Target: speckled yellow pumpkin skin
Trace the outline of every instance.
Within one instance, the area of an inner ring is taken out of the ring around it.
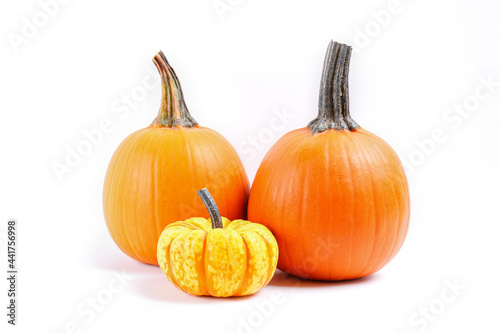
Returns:
[[[171,283],[184,292],[197,296],[208,295],[219,297],[241,296],[253,294],[269,283],[275,272],[278,258],[278,245],[272,233],[263,225],[242,220],[232,220],[222,217],[224,227],[212,229],[211,220],[197,217],[169,224],[163,231],[158,241],[157,256],[159,265]]]

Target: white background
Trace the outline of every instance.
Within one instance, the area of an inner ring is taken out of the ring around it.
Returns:
[[[46,22],[39,1],[3,1],[0,6],[1,52],[0,57],[0,173],[1,267],[6,265],[5,224],[10,217],[19,219],[19,290],[18,327],[6,325],[7,281],[1,278],[2,332],[63,332],[75,322],[79,332],[140,331],[213,332],[499,332],[500,290],[498,282],[499,264],[499,123],[500,85],[486,88],[480,80],[500,81],[500,2],[493,0],[464,1],[401,0],[391,15],[373,15],[393,9],[390,0],[338,1],[304,1],[222,0],[232,8],[220,16],[212,0],[196,1],[73,1],[61,5]],[[119,251],[108,234],[103,217],[101,203],[104,174],[112,153],[127,135],[150,124],[159,107],[160,89],[157,84],[123,113],[114,112],[128,94],[140,93],[143,79],[157,76],[151,58],[161,48],[180,77],[188,107],[199,124],[220,131],[237,149],[252,180],[262,157],[276,140],[290,130],[304,126],[316,115],[319,82],[325,49],[331,38],[355,46],[350,73],[352,115],[362,126],[384,138],[408,164],[412,212],[408,237],[398,256],[383,270],[367,278],[347,283],[325,283],[295,280],[279,272],[270,284],[253,297],[228,299],[200,298],[181,293],[170,284],[158,268],[133,261]],[[68,152],[86,140],[83,132],[96,129],[104,118],[112,121],[113,127],[74,168],[59,179],[53,169],[54,162],[64,163]],[[109,299],[108,285],[115,282],[115,273],[128,274],[122,289]],[[292,115],[279,130],[269,131],[273,117],[284,112]],[[107,302],[96,312],[86,303],[95,296]],[[460,116],[449,108],[464,104],[470,110]],[[26,36],[26,25],[35,21],[39,27]],[[451,282],[465,287],[454,293],[447,288]],[[435,131],[442,133],[440,142],[429,143]],[[13,36],[25,38],[19,46],[12,42]],[[430,318],[418,313],[429,308]],[[475,97],[476,90],[489,96]],[[255,137],[259,147],[250,145]]]

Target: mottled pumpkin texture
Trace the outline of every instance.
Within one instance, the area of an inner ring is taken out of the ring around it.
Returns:
[[[157,256],[159,265],[171,283],[184,292],[197,296],[208,295],[219,297],[240,296],[252,294],[256,292],[270,281],[274,274],[278,258],[278,248],[276,240],[270,231],[263,225],[242,220],[231,221],[223,217],[223,228],[212,228],[210,219],[196,217],[168,225],[163,231],[158,241]]]

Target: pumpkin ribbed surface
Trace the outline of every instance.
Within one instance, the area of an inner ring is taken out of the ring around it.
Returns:
[[[193,218],[168,225],[162,233],[158,242],[157,254],[159,265],[167,277],[177,288],[194,295],[210,295],[218,297],[239,296],[253,294],[268,283],[273,276],[278,258],[278,249],[276,241],[270,231],[264,226],[244,220],[237,220],[231,221],[223,216],[223,228],[212,229],[210,220],[203,218]]]
[[[108,229],[114,241],[122,251],[134,259],[157,266],[156,249],[158,238],[166,225],[195,216],[209,217],[203,203],[199,201],[196,191],[204,187],[208,188],[219,203],[220,209],[224,216],[232,219],[245,218],[249,192],[249,185],[245,170],[235,150],[225,138],[215,131],[199,125],[190,114],[185,103],[179,80],[163,53],[159,52],[153,60],[159,71],[162,79],[162,94],[160,110],[150,126],[132,133],[119,145],[109,164],[104,183],[103,200],[104,215]]]
[[[401,247],[407,232],[409,217],[409,197],[407,181],[402,165],[391,147],[378,137],[361,128],[354,132],[346,131],[328,131],[312,136],[307,127],[289,133],[279,140],[266,156],[258,171],[253,184],[249,204],[249,219],[267,226],[277,238],[281,254],[277,268],[297,276],[323,280],[338,280],[353,279],[374,273],[392,259]]]
[[[307,127],[293,131],[285,135],[272,147],[263,160],[257,172],[251,191],[248,208],[249,220],[268,226],[275,236],[281,251],[278,266],[281,270],[303,278],[323,280],[345,280],[359,278],[374,273],[390,261],[400,249],[407,233],[410,214],[408,183],[402,164],[393,149],[382,139],[359,126],[350,116],[348,80],[349,64],[352,51],[350,46],[332,41],[327,48],[321,81],[317,117],[310,122]]]

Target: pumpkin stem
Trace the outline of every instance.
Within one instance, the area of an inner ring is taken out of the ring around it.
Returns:
[[[312,130],[312,134],[319,133],[330,129],[339,130],[347,130],[354,131],[358,129],[359,125],[351,118],[349,108],[348,76],[350,59],[352,51],[352,47],[336,42],[331,41],[328,46],[325,58],[320,88],[320,92],[318,106],[318,116],[307,125]]]
[[[169,64],[165,56],[161,50],[155,56],[153,60],[161,76],[162,86],[162,94],[160,110],[159,110],[158,115],[153,121],[152,126],[159,127],[192,127],[199,126],[195,119],[191,116],[186,106],[183,95],[180,83],[173,69]]]
[[[221,215],[220,214],[219,210],[213,198],[209,192],[206,188],[200,189],[202,190],[197,191],[197,193],[203,202],[205,206],[209,213],[213,229],[218,228],[223,228],[223,224]]]

